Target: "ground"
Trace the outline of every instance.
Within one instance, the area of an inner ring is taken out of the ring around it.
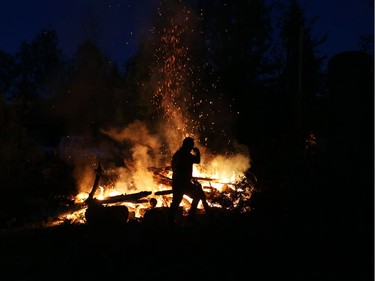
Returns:
[[[161,220],[135,221],[122,225],[103,227],[67,224],[49,228],[7,230],[1,231],[1,270],[3,275],[8,276],[7,280],[90,280],[118,278],[122,280],[134,279],[143,280],[155,279],[170,280],[186,279],[205,280],[320,280],[368,280],[372,272],[362,270],[355,264],[351,264],[352,268],[340,259],[331,259],[331,248],[323,248],[324,240],[319,234],[323,229],[313,230],[313,225],[307,222],[296,224],[296,219],[287,215],[278,218],[263,214],[238,214],[227,212],[217,212],[211,218],[201,213],[195,225],[183,220],[173,229]]]

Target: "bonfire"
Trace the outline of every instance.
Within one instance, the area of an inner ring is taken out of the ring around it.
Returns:
[[[126,217],[125,221],[142,220],[149,210],[168,208],[171,202],[171,176],[170,161],[172,153],[178,149],[182,139],[188,136],[193,137],[202,153],[202,159],[200,165],[194,165],[193,177],[200,182],[206,194],[209,205],[214,208],[240,212],[251,211],[250,199],[255,189],[256,177],[250,172],[251,164],[248,149],[227,138],[230,135],[225,132],[223,119],[228,119],[232,112],[230,104],[226,104],[223,108],[220,93],[215,92],[215,81],[210,84],[211,89],[207,89],[201,78],[207,64],[201,64],[194,55],[194,49],[199,33],[197,22],[200,18],[193,11],[182,5],[174,9],[160,8],[158,21],[162,28],[153,28],[144,47],[149,48],[152,59],[149,65],[143,67],[150,69],[149,80],[141,83],[144,89],[142,100],[150,101],[158,116],[152,116],[153,134],[144,120],[135,120],[123,128],[107,128],[100,131],[118,143],[126,143],[128,147],[128,154],[124,159],[124,167],[102,167],[99,162],[84,166],[75,166],[75,175],[79,192],[74,199],[74,204],[59,214],[53,224],[68,223],[87,223],[88,211],[93,206],[103,211],[118,209]],[[211,150],[210,144],[214,138],[219,138],[228,150],[221,153]],[[181,205],[183,215],[190,206],[191,199],[186,195]],[[103,179],[109,175],[116,175],[109,181]],[[202,209],[201,203],[197,208]]]

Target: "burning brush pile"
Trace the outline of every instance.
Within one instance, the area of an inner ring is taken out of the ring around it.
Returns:
[[[134,221],[141,222],[152,212],[158,212],[164,216],[166,211],[170,206],[172,199],[171,179],[172,173],[170,166],[166,166],[162,168],[148,167],[147,172],[143,170],[144,174],[137,178],[136,174],[131,176],[119,175],[113,178],[114,168],[106,170],[99,161],[89,175],[84,175],[83,179],[91,176],[92,180],[87,180],[86,184],[86,191],[79,192],[71,201],[58,211],[49,220],[48,226],[52,226],[64,224],[106,224],[110,223],[123,224]],[[209,206],[219,211],[242,213],[250,212],[252,208],[252,195],[256,190],[257,179],[246,164],[248,159],[240,154],[229,158],[219,156],[215,157],[212,162],[207,164],[208,169],[202,168],[202,164],[195,165],[193,172],[194,180],[200,183],[206,195]],[[186,216],[192,200],[189,196],[185,195],[180,206],[180,217]],[[126,173],[127,168],[116,168],[116,173]],[[198,206],[198,211],[204,212],[202,202]],[[124,181],[126,177],[131,177],[131,181]],[[91,191],[87,188],[91,182]],[[141,184],[144,188],[136,188]],[[246,169],[241,172],[241,168]]]
[[[168,209],[172,200],[171,187],[171,173],[170,164],[173,152],[177,150],[186,136],[194,137],[197,146],[201,152],[201,164],[194,165],[193,176],[202,186],[207,198],[207,202],[212,208],[242,213],[251,211],[251,197],[255,190],[256,178],[250,171],[250,157],[246,147],[232,140],[230,130],[233,126],[232,122],[239,114],[217,89],[219,79],[205,61],[199,60],[197,55],[200,35],[199,24],[200,17],[191,10],[180,3],[174,7],[159,7],[155,25],[143,45],[142,53],[145,58],[145,63],[141,60],[136,67],[148,72],[145,79],[137,82],[142,107],[151,109],[145,111],[150,115],[130,122],[121,127],[101,129],[102,133],[118,143],[126,144],[126,153],[123,158],[124,167],[107,165],[102,167],[98,160],[88,165],[76,165],[74,175],[79,191],[72,204],[59,213],[52,224],[71,223],[87,223],[115,218],[123,222],[142,220],[152,211]],[[182,216],[190,206],[192,199],[185,196],[180,206]],[[197,209],[203,209],[201,202]]]

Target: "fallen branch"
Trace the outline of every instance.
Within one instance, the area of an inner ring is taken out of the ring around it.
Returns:
[[[100,199],[102,200],[95,199],[96,203],[104,204],[122,202],[126,201],[131,202],[135,202],[135,203],[139,202],[140,199],[147,196],[151,194],[153,192],[147,191],[142,191],[142,192],[131,194],[125,194],[114,196],[104,197],[106,198]]]
[[[157,195],[163,195],[172,194],[173,191],[171,190],[165,190],[161,191],[158,191],[153,194]]]

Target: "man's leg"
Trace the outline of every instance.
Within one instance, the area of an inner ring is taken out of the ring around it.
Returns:
[[[210,212],[210,208],[208,204],[206,199],[206,195],[203,189],[201,184],[197,181],[194,182],[195,188],[195,197],[199,199],[197,201],[199,204],[199,200],[202,200],[202,203],[204,207],[205,212],[208,214]]]
[[[198,204],[200,200],[201,199],[197,196],[194,196],[192,201],[191,206],[188,213],[189,213],[189,216],[191,219],[195,219],[195,217],[197,209]]]
[[[175,217],[183,197],[183,194],[179,192],[175,192],[173,193],[172,202],[169,209],[168,216],[168,223],[171,225],[175,225]]]
[[[199,197],[201,201],[202,199],[202,203],[204,207],[205,212],[208,214],[210,213],[210,208],[208,204],[206,199],[206,195],[203,190],[202,186],[200,185],[198,189],[199,191]]]
[[[189,212],[189,218],[193,220],[195,219],[195,217],[197,209],[198,204],[201,199],[201,195],[199,190],[195,184],[191,183],[188,194],[192,199],[192,202],[188,214]]]

